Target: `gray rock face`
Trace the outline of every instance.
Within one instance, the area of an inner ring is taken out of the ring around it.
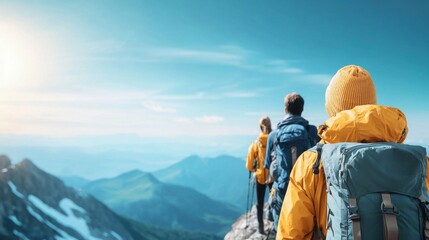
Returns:
[[[8,157],[4,155],[0,155],[0,172],[2,168],[3,169],[7,168],[11,166],[11,161]]]
[[[133,239],[118,215],[113,212],[93,197],[78,192],[71,188],[65,186],[61,180],[39,169],[28,159],[12,166],[8,157],[0,156],[0,239]]]
[[[265,204],[264,211],[264,228],[265,234],[260,234],[258,231],[258,224],[256,212],[256,206],[253,206],[251,210],[247,213],[241,216],[232,226],[231,231],[226,234],[224,238],[226,240],[275,240],[275,234],[272,229],[273,229],[273,222],[267,220],[266,216],[268,212],[268,204]]]

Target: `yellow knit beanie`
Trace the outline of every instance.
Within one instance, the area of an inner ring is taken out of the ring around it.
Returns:
[[[325,108],[330,117],[341,111],[351,109],[359,105],[376,104],[376,92],[375,87],[369,72],[359,66],[349,65],[338,70],[331,80],[326,90],[325,99]]]

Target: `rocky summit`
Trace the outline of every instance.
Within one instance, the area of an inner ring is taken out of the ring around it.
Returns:
[[[275,240],[275,234],[272,229],[273,229],[273,222],[268,220],[264,217],[264,228],[265,234],[260,234],[258,231],[258,224],[256,212],[256,206],[253,206],[251,210],[245,214],[244,214],[233,224],[230,232],[225,235],[224,240]],[[268,209],[268,204],[266,204],[264,208],[264,216],[268,216],[267,215]]]
[[[134,239],[125,227],[120,217],[89,195],[81,194],[73,189],[65,186],[62,181],[38,168],[29,160],[24,160],[14,166],[6,156],[0,156],[0,198],[3,202],[0,206],[0,215],[1,219],[0,234],[1,239]]]

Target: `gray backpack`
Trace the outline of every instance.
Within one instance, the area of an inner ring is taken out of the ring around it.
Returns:
[[[429,226],[428,195],[425,183],[427,160],[425,147],[393,143],[340,143],[338,144],[319,144],[310,150],[318,152],[318,157],[313,167],[313,173],[318,174],[319,164],[322,160],[327,186],[327,239],[429,239]]]

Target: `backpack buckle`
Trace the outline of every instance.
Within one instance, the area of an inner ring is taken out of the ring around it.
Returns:
[[[355,214],[350,214],[349,217],[349,219],[353,220],[351,221],[360,220],[360,215],[357,213],[353,213]]]
[[[360,218],[360,216],[358,211],[358,207],[357,206],[355,207],[349,207],[349,219],[354,220],[359,220]]]
[[[397,215],[398,213],[398,212],[394,205],[392,204],[387,204],[384,202],[382,202],[381,205],[381,209],[382,213],[387,214],[393,214]]]

